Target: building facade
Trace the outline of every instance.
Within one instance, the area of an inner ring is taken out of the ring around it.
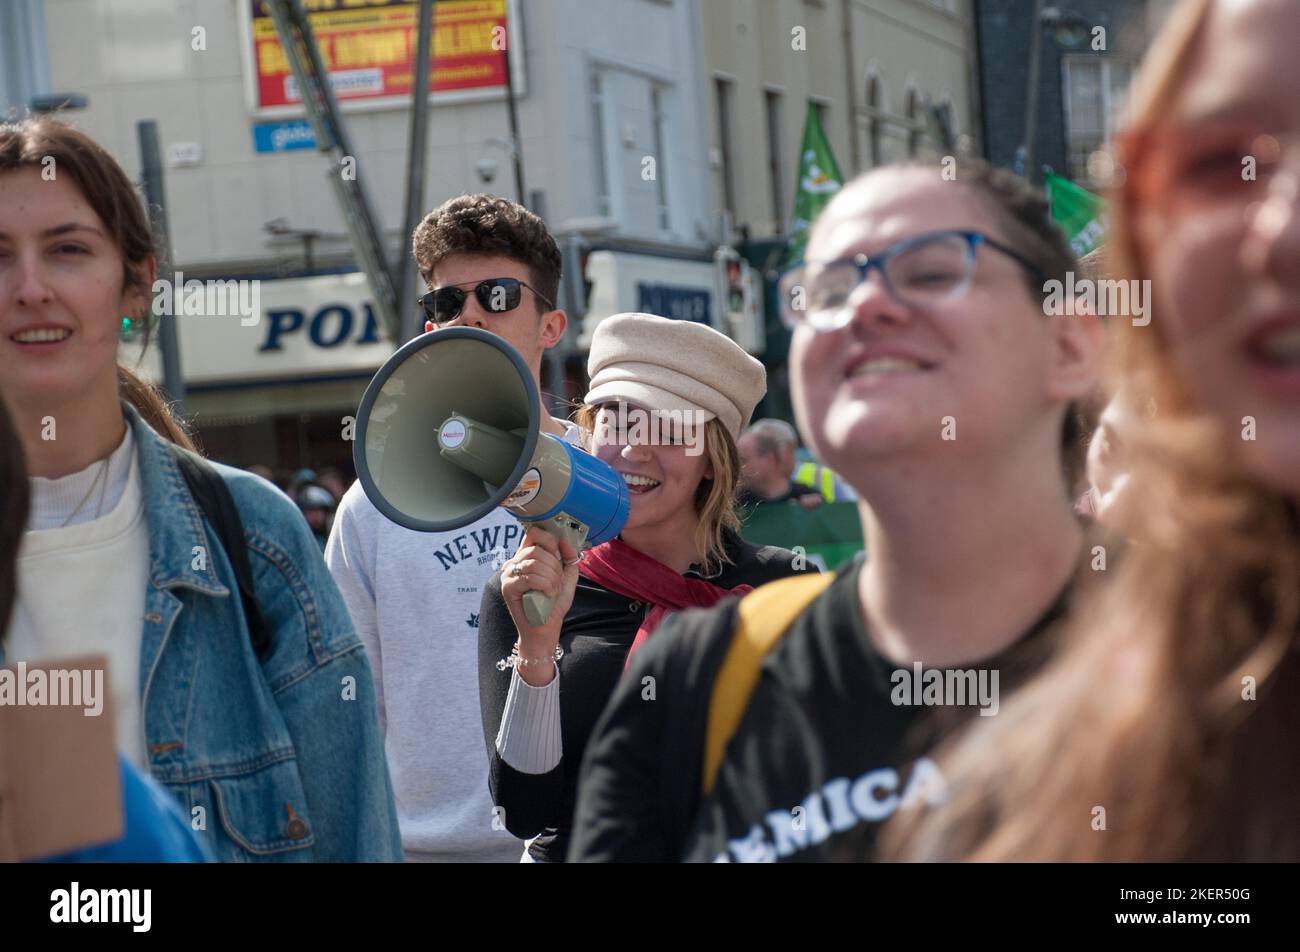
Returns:
[[[701,4],[706,67],[710,85],[708,98],[714,189],[719,205],[752,239],[785,238],[793,207],[800,146],[808,101],[817,109],[841,170],[846,177],[872,167],[921,153],[979,152],[974,29],[970,0],[719,0]],[[942,143],[933,118],[936,109],[944,114],[954,142]]]
[[[783,365],[785,342],[763,274],[787,238],[807,102],[818,110],[844,175],[913,154],[978,153],[983,147],[973,0],[438,0],[423,208],[464,192],[489,191],[523,201],[545,218],[567,254],[562,303],[577,320],[546,381],[556,404],[582,393],[584,351],[596,322],[617,311],[638,310],[709,322],[769,362],[774,403],[764,410],[788,416]],[[109,148],[133,177],[142,171],[136,123],[154,119],[161,139],[172,261],[187,280],[244,279],[261,284],[258,321],[179,313],[176,319],[187,409],[212,455],[241,465],[350,466],[350,446],[338,436],[375,369],[395,348],[376,312],[327,176],[335,173],[316,145],[268,12],[261,0],[9,0],[0,11],[5,56],[0,89],[10,110],[48,98],[72,103],[65,116]],[[389,260],[408,254],[402,223],[408,142],[414,0],[299,0],[308,11],[355,151],[355,172],[366,188]],[[516,195],[504,85],[504,61],[492,52],[491,27],[506,13],[526,194]],[[156,347],[141,368],[160,377]]]
[[[4,76],[5,107],[19,110],[41,96],[73,94],[84,104],[63,114],[111,151],[134,178],[142,171],[136,123],[151,118],[159,126],[174,267],[188,279],[259,279],[262,318],[255,325],[214,317],[176,317],[188,411],[213,455],[241,465],[348,465],[350,447],[338,439],[341,418],[354,412],[366,382],[395,346],[376,320],[321,153],[317,150],[267,11],[257,0],[14,0],[5,4],[6,48],[36,48]],[[581,391],[582,345],[596,319],[619,310],[653,309],[717,323],[712,209],[697,9],[695,0],[440,0],[435,6],[435,79],[425,160],[425,210],[456,194],[485,190],[527,203],[567,246],[571,237],[597,284],[582,301],[564,300],[572,311],[592,300],[588,325],[574,321],[567,357],[569,375],[548,375],[560,399]],[[304,0],[355,151],[355,172],[367,190],[391,261],[409,252],[402,229],[410,112],[410,67],[415,9],[412,0]],[[488,30],[507,11],[526,194],[516,195],[506,102]],[[439,56],[460,50],[464,64],[440,73]],[[156,351],[142,367],[158,374]],[[680,262],[666,280],[665,262]]]
[[[864,170],[915,155],[979,154],[982,146],[973,0],[705,0],[700,6],[707,89],[706,102],[714,202],[734,234],[733,239],[759,271],[770,276],[783,257],[793,214],[804,125],[809,104],[817,111],[842,175],[847,179]],[[789,336],[779,320],[772,279],[765,284],[764,359],[769,369],[769,390],[758,414],[792,419],[786,364]]]
[[[1092,190],[1102,186],[1089,160],[1113,134],[1121,118],[1127,87],[1149,40],[1175,4],[1172,0],[1064,0],[1058,3],[1037,3],[1033,0],[980,0],[976,3],[982,88],[986,102],[983,133],[989,159],[997,164],[1020,168],[1025,165],[1026,123],[1032,112],[1036,134],[1025,172],[1038,178],[1044,165]],[[1039,50],[1036,102],[1030,102],[1032,49],[1036,38]]]

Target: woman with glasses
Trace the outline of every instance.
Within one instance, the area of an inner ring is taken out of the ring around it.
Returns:
[[[969,159],[948,182],[937,166],[892,166],[867,172],[841,190],[815,222],[803,263],[781,279],[782,299],[792,332],[791,364],[795,412],[805,442],[858,492],[867,559],[843,568],[819,592],[800,586],[806,606],[762,655],[753,687],[729,737],[715,735],[709,700],[727,694],[737,625],[763,622],[735,604],[677,619],[636,658],[589,746],[571,856],[580,860],[766,861],[828,859],[869,848],[876,829],[892,813],[940,800],[944,783],[926,752],[955,723],[997,711],[1001,691],[1041,661],[1083,551],[1083,533],[1071,511],[1078,446],[1070,405],[1092,391],[1100,333],[1094,317],[1057,318],[1044,313],[1044,284],[1073,270],[1074,260],[1040,193],[1009,173]],[[636,693],[647,678],[658,687],[653,705]],[[706,735],[715,752],[705,770]]]
[[[1126,174],[1113,199],[1111,278],[1150,280],[1154,298],[1149,326],[1118,326],[1116,387],[1145,395],[1122,437],[1131,476],[1118,524],[1136,541],[1054,666],[951,754],[952,807],[927,818],[923,830],[897,830],[904,853],[911,857],[1083,861],[1223,862],[1300,860],[1300,752],[1295,733],[1300,714],[1300,385],[1300,57],[1300,6],[1292,0],[1191,0],[1170,16],[1130,94],[1130,124],[1116,144]]]

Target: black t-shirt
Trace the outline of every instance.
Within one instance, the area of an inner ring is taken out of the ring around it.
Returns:
[[[538,861],[562,861],[565,857],[576,799],[579,770],[590,733],[623,674],[630,647],[651,606],[612,591],[580,576],[571,610],[566,614],[559,642],[565,653],[559,662],[562,762],[546,774],[525,774],[507,765],[494,747],[513,672],[496,670],[496,662],[509,655],[518,636],[501,593],[499,571],[485,585],[479,625],[479,683],[484,733],[490,760],[489,782],[494,804],[503,808],[506,828],[520,838],[538,837],[528,852]],[[793,574],[798,560],[793,552],[773,546],[756,546],[727,531],[723,542],[731,563],[706,580],[727,589],[743,584],[755,586]],[[684,574],[689,578],[704,578],[693,569]],[[652,645],[659,636],[657,630],[645,645]]]
[[[933,761],[923,755],[941,735],[954,729],[1039,667],[1052,648],[1047,633],[1064,608],[1067,589],[1013,647],[960,678],[943,673],[943,684],[963,688],[966,706],[904,705],[904,690],[924,701],[940,671],[902,669],[872,648],[858,605],[859,561],[846,568],[800,616],[764,660],[754,692],[723,759],[712,794],[701,802],[700,783],[709,700],[713,682],[736,627],[736,604],[678,615],[638,654],[590,742],[570,858],[583,861],[717,861],[826,860],[869,856],[878,826],[898,809],[938,800],[943,784]],[[657,689],[649,699],[643,686],[647,677]]]
[[[784,494],[771,498],[766,498],[758,495],[749,490],[745,490],[740,493],[738,501],[738,506],[743,513],[747,513],[761,505],[772,505],[798,501],[801,497],[810,496],[822,498],[820,491],[805,484],[797,483],[791,479]]]

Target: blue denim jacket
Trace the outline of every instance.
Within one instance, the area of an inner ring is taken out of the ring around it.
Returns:
[[[211,854],[219,861],[400,861],[403,856],[368,657],[304,518],[289,499],[258,476],[213,463],[228,484],[243,523],[259,606],[273,637],[271,648],[261,665],[252,648],[233,571],[219,540],[192,499],[167,441],[146,425],[132,407],[123,406],[135,441],[148,524],[150,560],[140,667],[143,729],[150,773],[174,795]]]

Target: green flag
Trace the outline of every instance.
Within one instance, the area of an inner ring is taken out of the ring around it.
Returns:
[[[786,258],[786,265],[802,259],[811,223],[843,184],[843,179],[811,99],[808,103],[802,144],[794,211]]]
[[[1106,224],[1105,215],[1105,205],[1102,199],[1047,169],[1044,176],[1045,188],[1053,219],[1062,230],[1069,241],[1076,257],[1081,257],[1096,248],[1102,241]]]

